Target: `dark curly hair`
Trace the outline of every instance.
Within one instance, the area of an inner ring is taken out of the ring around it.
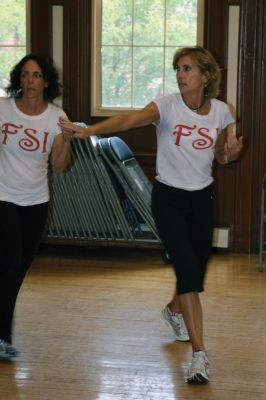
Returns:
[[[10,73],[10,83],[5,90],[10,97],[18,98],[22,97],[22,93],[20,84],[21,74],[22,69],[25,63],[31,60],[35,61],[41,69],[44,79],[49,85],[44,88],[44,99],[51,102],[57,97],[61,94],[61,85],[59,82],[59,78],[57,70],[55,68],[51,59],[46,58],[42,55],[38,53],[31,53],[23,57],[13,68]]]

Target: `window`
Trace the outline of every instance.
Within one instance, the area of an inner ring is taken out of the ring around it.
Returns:
[[[0,21],[0,96],[6,96],[5,89],[9,82],[9,74],[12,67],[27,53],[26,38],[26,6],[27,0],[1,0],[0,3],[1,8]]]
[[[177,90],[175,74],[172,67],[172,60],[175,50],[179,47],[194,45],[200,42],[198,26],[200,17],[204,14],[199,11],[199,6],[203,7],[203,0],[93,0],[93,40],[92,71],[92,115],[110,115],[117,111],[141,108],[153,99],[160,96]]]

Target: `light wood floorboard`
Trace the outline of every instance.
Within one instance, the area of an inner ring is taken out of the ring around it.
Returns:
[[[209,385],[198,387],[189,386],[184,383],[184,373],[191,356],[190,344],[175,341],[173,334],[160,320],[160,311],[171,297],[174,283],[174,275],[170,265],[164,265],[159,250],[96,249],[55,247],[51,253],[51,247],[42,249],[32,266],[19,296],[17,307],[15,344],[21,352],[20,358],[12,362],[0,362],[0,400],[7,400],[266,400],[265,364],[266,366],[266,273],[257,272],[258,255],[246,255],[214,254],[211,259],[206,283],[206,290],[201,296],[204,312],[206,343],[211,364],[211,380]]]

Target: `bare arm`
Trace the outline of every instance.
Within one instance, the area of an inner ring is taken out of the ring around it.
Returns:
[[[159,120],[160,117],[158,109],[155,103],[153,101],[140,111],[135,111],[128,114],[122,114],[114,116],[96,124],[89,126],[85,128],[72,123],[64,119],[60,118],[60,126],[64,135],[69,136],[76,138],[85,138],[92,135],[107,135],[113,133],[126,131],[130,129],[145,126],[150,124],[155,121]]]
[[[66,137],[64,137],[62,133],[56,136],[52,147],[51,155],[50,159],[53,166],[56,170],[61,172],[67,167],[71,160],[71,151],[70,138]]]
[[[218,137],[216,144],[214,153],[215,155],[215,159],[221,164],[226,164],[231,161],[234,161],[238,159],[241,153],[243,146],[243,137],[237,138],[234,134],[228,133],[226,129],[222,131],[222,132]]]

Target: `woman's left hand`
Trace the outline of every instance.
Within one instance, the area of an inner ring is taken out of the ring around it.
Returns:
[[[66,129],[62,124],[70,122],[69,120],[63,117],[61,117],[60,116],[58,125],[60,126],[63,138],[64,138],[65,142],[70,142],[72,138],[74,133],[72,129]]]
[[[236,160],[239,156],[242,150],[243,146],[243,138],[242,136],[238,138],[234,135],[232,134],[228,134],[226,140],[224,147],[224,152],[228,159],[228,161],[232,161]]]

